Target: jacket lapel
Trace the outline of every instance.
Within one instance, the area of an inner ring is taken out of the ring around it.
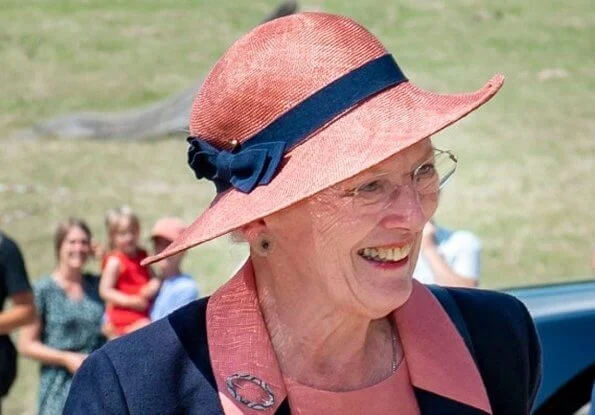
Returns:
[[[207,340],[210,360],[223,412],[227,415],[274,415],[287,397],[286,387],[259,306],[251,261],[248,260],[231,280],[224,285],[211,296],[206,311]]]
[[[427,287],[414,281],[411,295],[406,303],[394,312],[394,316],[408,364],[411,382],[422,414],[492,414],[490,403],[481,376],[473,358],[464,341],[446,312]]]
[[[237,414],[264,415],[290,414],[285,386],[256,298],[251,264],[249,260],[233,278],[212,296],[207,307],[206,329],[209,355],[213,370],[214,380],[225,415]],[[407,302],[393,314],[407,359],[411,381],[421,414],[488,415],[492,413],[486,391],[475,363],[461,336],[445,311],[426,287],[415,282],[412,294]],[[257,381],[239,383],[236,388],[239,393],[257,397],[250,399],[256,402],[263,402],[273,395],[273,405],[256,410],[240,402],[229,393],[227,381],[239,375],[249,375]],[[264,380],[267,385],[266,390],[259,384]]]
[[[450,399],[444,396],[428,391],[415,387],[414,390],[421,414],[444,415],[488,415],[488,412],[486,412],[458,401]]]

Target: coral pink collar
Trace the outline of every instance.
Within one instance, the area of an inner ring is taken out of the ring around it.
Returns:
[[[225,415],[240,414],[273,414],[287,397],[287,390],[266,328],[257,297],[252,264],[249,259],[234,277],[212,295],[207,306],[207,329],[210,358]],[[474,361],[462,338],[445,311],[426,286],[414,281],[413,289],[410,297],[405,304],[392,313],[397,326],[407,360],[411,382],[414,387],[450,399],[491,414],[491,408],[485,387]]]

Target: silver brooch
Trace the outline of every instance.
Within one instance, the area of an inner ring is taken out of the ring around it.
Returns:
[[[246,374],[234,374],[227,377],[226,380],[227,389],[234,399],[252,409],[257,410],[266,410],[274,405],[274,396],[268,384],[262,380],[252,375]],[[264,398],[261,402],[255,402],[246,398],[239,393],[238,389],[243,389],[242,383],[247,382],[255,385],[267,395]]]

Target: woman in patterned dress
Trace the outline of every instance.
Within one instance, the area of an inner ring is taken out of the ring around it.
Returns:
[[[85,222],[79,219],[70,218],[57,226],[54,241],[58,265],[52,273],[43,277],[35,284],[34,289],[37,312],[37,319],[22,330],[19,342],[19,349],[22,354],[41,363],[41,374],[39,396],[39,414],[45,415],[61,414],[70,386],[74,374],[88,354],[97,349],[105,342],[100,330],[104,306],[98,292],[99,277],[84,272],[84,267],[91,253],[91,233]]]

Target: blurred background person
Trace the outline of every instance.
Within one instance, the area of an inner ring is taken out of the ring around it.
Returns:
[[[104,328],[104,332],[113,332],[117,335],[126,334],[150,323],[149,311],[151,306],[151,302],[159,290],[160,283],[157,278],[153,278],[150,268],[141,265],[141,261],[148,256],[146,252],[139,244],[140,228],[140,222],[137,215],[128,207],[122,207],[108,211],[106,218],[106,225],[108,237],[108,251],[104,258],[100,286],[100,295],[106,302],[106,319],[110,329]]]
[[[177,309],[199,298],[199,291],[193,278],[181,270],[181,263],[184,257],[184,252],[161,260],[155,264],[162,280],[162,284],[159,292],[155,300],[150,313],[151,320],[155,321],[166,316]],[[155,255],[160,253],[174,240],[180,236],[186,227],[181,219],[174,217],[165,217],[158,220],[153,227],[151,234]]]
[[[19,340],[19,349],[22,354],[41,363],[41,373],[39,395],[39,414],[45,415],[61,414],[74,374],[88,354],[99,348],[105,341],[100,332],[101,321],[105,308],[99,294],[99,276],[84,272],[84,268],[91,254],[91,233],[86,223],[81,219],[69,218],[57,226],[54,239],[57,266],[52,273],[41,278],[34,286],[35,302],[37,309],[37,316],[33,322],[23,328]]]
[[[35,309],[33,297],[23,257],[16,242],[0,231],[0,414],[1,412],[1,400],[8,392],[16,377],[17,367],[17,352],[9,336],[10,332],[21,326],[30,322],[35,316]],[[4,310],[4,304],[7,299],[11,301],[12,305],[9,309]]]
[[[413,274],[416,279],[425,284],[435,284],[447,286],[470,287],[475,287],[479,286],[480,269],[481,243],[475,235],[468,231],[447,229],[438,225],[432,220],[425,225],[422,236],[420,255]]]

